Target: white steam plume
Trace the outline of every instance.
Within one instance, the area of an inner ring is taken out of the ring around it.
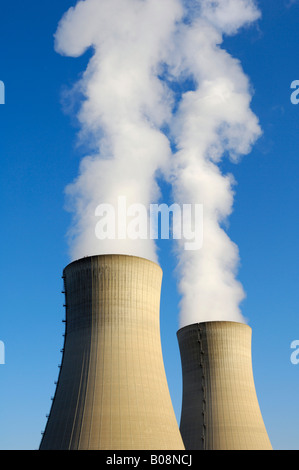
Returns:
[[[98,241],[95,236],[95,209],[99,203],[116,203],[118,195],[126,195],[128,204],[138,202],[146,206],[159,199],[159,188],[156,181],[157,172],[161,171],[173,187],[173,200],[177,203],[203,204],[204,218],[204,238],[202,250],[186,251],[182,240],[177,246],[179,286],[182,297],[180,326],[200,321],[223,320],[244,321],[239,306],[244,296],[243,288],[237,280],[239,257],[237,246],[229,239],[223,227],[232,211],[234,195],[234,181],[232,176],[220,173],[219,163],[227,153],[235,163],[240,156],[248,153],[261,132],[257,119],[250,109],[251,95],[249,82],[238,61],[221,48],[224,34],[236,34],[240,28],[258,19],[259,12],[253,0],[86,0],[79,2],[63,16],[56,34],[56,49],[59,53],[75,57],[80,56],[89,47],[93,47],[94,53],[78,86],[84,98],[78,117],[81,125],[81,134],[92,138],[96,152],[82,160],[79,176],[67,189],[75,215],[73,230],[72,258],[101,253],[126,253],[157,260],[156,249],[153,240]]]
[[[233,193],[234,180],[232,176],[222,174],[218,165],[224,155],[228,154],[233,161],[237,161],[240,155],[247,154],[261,131],[256,117],[250,109],[250,85],[239,63],[221,48],[222,33],[235,34],[239,28],[259,17],[259,12],[251,0],[226,0],[216,1],[202,0],[200,9],[193,11],[188,23],[181,26],[176,36],[174,61],[171,69],[173,76],[168,79],[178,80],[187,77],[193,82],[193,89],[183,94],[177,111],[173,117],[171,128],[177,150],[173,157],[171,175],[174,199],[187,203],[203,203],[203,248],[198,251],[186,251],[179,243],[178,250],[179,287],[182,294],[181,311],[181,326],[199,321],[214,321],[218,320],[245,321],[240,312],[240,304],[244,297],[243,288],[236,278],[239,261],[238,248],[228,237],[223,227],[232,211],[234,192]]]
[[[181,2],[174,0],[87,0],[80,1],[63,16],[56,33],[56,50],[61,54],[76,57],[84,53],[88,47],[93,47],[94,53],[82,78],[76,88],[85,96],[78,116],[82,129],[81,133],[91,139],[98,152],[83,159],[77,180],[67,188],[75,216],[71,249],[72,258],[102,253],[127,253],[156,260],[156,248],[152,240],[105,240],[98,240],[95,235],[95,209],[100,204],[111,204],[116,208],[118,196],[126,196],[127,207],[137,203],[147,206],[159,197],[159,189],[155,181],[157,171],[165,165],[170,156],[169,142],[160,129],[169,118],[172,104],[171,95],[158,77],[177,19],[181,16]]]

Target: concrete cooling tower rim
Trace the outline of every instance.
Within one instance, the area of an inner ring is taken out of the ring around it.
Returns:
[[[229,320],[214,320],[212,321],[208,321],[198,322],[186,325],[182,327],[177,331],[177,335],[178,335],[185,330],[206,325],[212,325],[217,324],[230,325],[228,324],[235,325],[243,326],[246,328],[252,330],[252,328],[246,323]]]
[[[99,255],[94,255],[82,257],[75,260],[74,260],[67,265],[65,266],[64,271],[75,264],[86,261],[90,260],[91,261],[95,259],[102,258],[121,258],[126,259],[124,258],[134,259],[138,259],[141,261],[151,263],[162,270],[161,266],[157,263],[147,258],[142,257],[133,255],[125,254],[97,254]]]

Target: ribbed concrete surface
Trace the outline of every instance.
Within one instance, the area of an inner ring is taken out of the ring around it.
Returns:
[[[53,403],[41,444],[40,449],[116,450],[161,449],[175,450],[184,448],[170,398],[163,362],[160,339],[160,295],[162,276],[161,268],[154,263],[138,257],[111,255],[105,255],[85,258],[72,263],[64,269],[66,297],[66,337],[62,365]]]
[[[270,450],[271,446],[263,420],[257,398],[252,369],[251,346],[251,328],[246,324],[220,321],[195,324],[180,329],[177,334],[179,343],[182,364],[183,382],[183,394],[180,429],[186,450]]]

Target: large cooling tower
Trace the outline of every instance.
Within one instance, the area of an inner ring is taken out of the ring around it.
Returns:
[[[170,398],[163,362],[160,337],[160,294],[162,275],[162,269],[153,262],[137,257],[121,255],[103,255],[84,258],[69,264],[64,271],[64,278],[66,302],[66,331],[63,357],[55,395],[41,443],[40,449],[117,450],[157,449],[180,450],[184,448]]]
[[[209,322],[194,324],[181,328],[177,333],[181,356],[183,380],[183,394],[180,429],[186,450],[271,450],[271,445],[264,424],[257,398],[253,377],[251,351],[251,328],[247,325],[240,323],[222,322]]]

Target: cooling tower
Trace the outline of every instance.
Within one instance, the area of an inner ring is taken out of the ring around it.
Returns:
[[[253,378],[251,351],[251,328],[247,325],[240,323],[219,321],[194,324],[181,328],[177,334],[182,362],[183,392],[180,429],[186,450],[270,450],[271,446],[260,411]]]
[[[122,255],[103,255],[84,258],[73,262],[66,267],[63,274],[66,300],[66,320],[65,341],[61,367],[52,406],[40,446],[41,450],[51,449],[56,450],[150,450],[155,449],[180,450],[184,448],[170,398],[163,362],[160,335],[160,297],[162,270],[157,264],[142,258]]]

